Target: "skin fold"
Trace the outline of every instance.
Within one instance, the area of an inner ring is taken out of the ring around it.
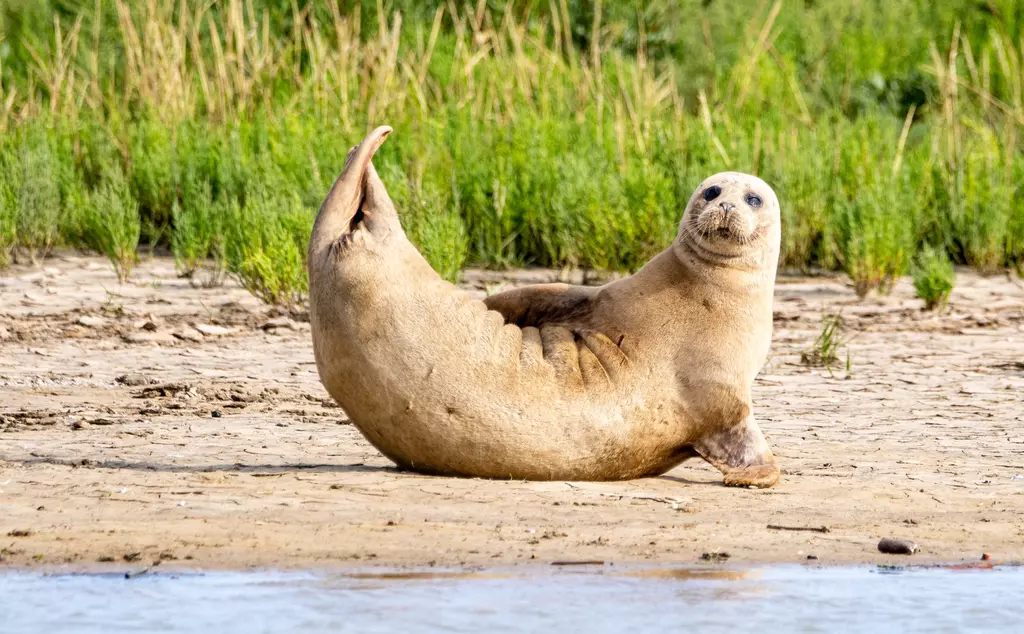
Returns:
[[[547,480],[616,480],[661,474],[690,457],[702,457],[723,472],[726,485],[768,487],[778,482],[779,468],[752,414],[751,386],[769,351],[772,325],[772,296],[780,242],[779,202],[771,188],[757,177],[734,173],[715,174],[699,186],[687,206],[675,241],[634,275],[598,288],[546,283],[515,289],[478,301],[441,279],[405,236],[394,207],[370,160],[391,130],[381,126],[350,152],[345,168],[324,201],[314,227],[308,255],[312,333],[316,363],[323,384],[367,439],[398,466],[428,474]]]

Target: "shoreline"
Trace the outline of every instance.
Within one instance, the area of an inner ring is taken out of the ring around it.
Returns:
[[[784,472],[780,484],[767,490],[728,489],[708,464],[692,459],[660,477],[620,482],[528,482],[430,477],[398,471],[361,437],[327,396],[317,377],[306,324],[283,320],[236,286],[196,290],[177,277],[167,257],[142,262],[132,282],[119,287],[110,267],[100,258],[69,255],[45,261],[43,268],[12,267],[0,281],[0,570],[143,568],[162,558],[161,566],[211,570],[389,567],[548,565],[554,560],[591,560],[659,566],[700,566],[702,553],[729,552],[728,565],[806,564],[806,555],[817,555],[814,565],[905,565],[977,562],[984,552],[999,562],[1024,562],[1024,328],[1024,287],[1006,278],[961,273],[949,311],[926,314],[907,280],[900,280],[893,295],[858,301],[841,278],[781,277],[776,287],[773,353],[755,385],[755,411]],[[820,333],[822,316],[843,310],[853,371],[805,366],[799,358]],[[490,285],[548,281],[555,272],[468,273],[462,287],[479,295]],[[878,554],[878,539],[893,536],[915,540],[923,550],[909,557]],[[768,525],[830,528],[828,533],[768,530]]]
[[[178,563],[133,566],[129,564],[85,563],[20,565],[0,563],[0,574],[23,574],[47,576],[124,576],[128,579],[150,576],[189,576],[213,574],[284,574],[336,575],[355,578],[389,580],[410,580],[440,578],[470,578],[478,576],[513,576],[552,573],[661,572],[698,575],[785,568],[834,569],[983,571],[1024,568],[1024,560],[973,560],[892,556],[883,561],[759,560],[744,561],[728,560],[714,562],[698,559],[578,561],[555,559],[481,563],[391,563],[380,561],[369,563],[337,562],[332,563],[292,561],[281,564],[254,564],[195,566]]]

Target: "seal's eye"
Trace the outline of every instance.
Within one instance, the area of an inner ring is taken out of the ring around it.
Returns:
[[[752,194],[748,194],[745,200],[751,207],[756,208],[761,207],[763,203],[761,198],[756,195]]]
[[[718,186],[711,186],[706,189],[704,193],[704,201],[711,201],[718,197],[721,193],[721,188]]]

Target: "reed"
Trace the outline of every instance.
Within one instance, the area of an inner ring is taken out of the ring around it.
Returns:
[[[372,126],[387,122],[397,130],[375,159],[411,237],[449,280],[467,263],[493,267],[532,265],[634,270],[670,241],[692,188],[713,171],[732,169],[759,174],[778,190],[783,210],[783,266],[846,270],[859,294],[888,290],[926,245],[938,245],[952,261],[988,272],[1024,265],[1024,206],[1016,189],[1023,167],[1017,133],[1024,120],[1024,58],[1019,29],[1001,3],[948,6],[909,1],[855,0],[838,3],[651,2],[639,13],[632,2],[421,2],[410,0],[307,3],[278,0],[67,1],[60,11],[41,1],[9,10],[0,35],[11,54],[0,59],[0,257],[41,257],[56,245],[102,249],[127,272],[136,225],[141,243],[170,246],[180,270],[200,284],[214,284],[230,273],[266,301],[297,305],[305,296],[304,250],[310,221],[351,146]],[[121,218],[126,228],[106,243],[96,237],[95,218]]]

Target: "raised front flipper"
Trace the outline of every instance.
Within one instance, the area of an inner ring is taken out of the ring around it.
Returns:
[[[524,327],[531,326],[538,327],[545,324],[556,323],[576,323],[592,311],[591,303],[598,290],[593,287],[573,286],[562,283],[532,285],[505,291],[485,298],[484,302],[488,309],[501,313],[507,323]]]
[[[704,436],[701,440],[693,444],[694,449],[705,459],[725,475],[724,482],[725,486],[752,486],[760,488],[769,488],[779,481],[780,472],[773,455],[760,429],[752,415],[748,415],[741,423],[721,431]]]

